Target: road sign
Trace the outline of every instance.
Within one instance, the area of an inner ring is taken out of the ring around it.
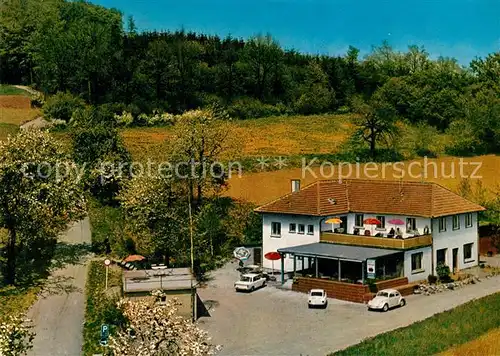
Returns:
[[[371,279],[375,278],[375,270],[376,266],[375,261],[374,259],[368,259],[366,263],[367,271],[367,278]]]
[[[105,324],[104,323],[101,327],[101,333],[100,344],[103,346],[107,346],[108,342],[109,334],[109,326]]]
[[[105,266],[106,265],[107,266],[111,265],[111,260],[107,259],[104,261]]]

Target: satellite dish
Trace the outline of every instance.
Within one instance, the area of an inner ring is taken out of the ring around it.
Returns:
[[[251,254],[249,250],[247,248],[243,247],[237,247],[233,252],[234,257],[242,261],[243,261],[247,260],[250,256]]]

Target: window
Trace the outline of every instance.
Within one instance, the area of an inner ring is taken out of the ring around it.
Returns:
[[[446,230],[446,217],[440,217],[439,220],[439,232],[445,232]]]
[[[460,216],[458,215],[454,215],[453,218],[453,230],[456,230],[460,229]]]
[[[298,233],[300,234],[304,234],[305,232],[305,225],[303,224],[299,224],[298,227]]]
[[[411,266],[412,272],[419,272],[423,270],[422,263],[423,256],[423,252],[419,252],[411,255]]]
[[[289,232],[292,233],[296,233],[296,224],[294,223],[290,223],[289,226]]]
[[[440,249],[436,251],[436,265],[442,264],[446,264],[446,258],[447,250],[446,248],[444,249]]]
[[[469,262],[473,259],[472,254],[473,243],[463,244],[464,261]]]
[[[377,228],[380,229],[385,229],[385,216],[376,216],[376,219],[380,221],[382,223],[378,224],[377,223]]]
[[[406,228],[406,232],[412,232],[416,230],[416,219],[414,218],[407,218]]]
[[[272,222],[271,225],[271,236],[280,237],[281,235],[281,223],[277,222]]]
[[[473,226],[472,217],[472,213],[469,213],[465,214],[465,227],[468,228],[472,227]]]
[[[363,221],[364,219],[363,214],[356,214],[355,217],[355,226],[359,227],[363,227]]]
[[[312,235],[314,234],[314,225],[308,225],[307,234]]]

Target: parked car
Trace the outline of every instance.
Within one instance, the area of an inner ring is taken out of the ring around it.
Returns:
[[[373,309],[382,310],[385,312],[391,308],[401,306],[399,307],[405,306],[406,302],[405,300],[397,290],[391,289],[386,289],[378,292],[374,298],[368,302],[368,309],[371,310]]]
[[[260,274],[249,273],[247,274],[243,274],[240,279],[240,280],[234,283],[234,288],[235,286],[236,291],[253,291],[258,288],[262,287],[266,285],[266,278]]]
[[[326,308],[328,303],[327,298],[327,293],[322,289],[313,289],[309,291],[308,296],[308,307],[310,308],[318,306],[319,307]]]

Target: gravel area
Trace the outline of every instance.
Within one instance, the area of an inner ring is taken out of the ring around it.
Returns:
[[[199,318],[200,326],[210,333],[215,343],[224,345],[220,355],[296,355],[309,356],[324,355],[357,343],[368,337],[413,323],[477,298],[500,291],[500,276],[486,279],[475,285],[468,285],[456,290],[428,296],[414,295],[407,297],[407,306],[392,310],[386,313],[368,311],[365,305],[330,299],[328,309],[308,309],[306,295],[269,286],[250,293],[236,293],[233,288],[234,281],[238,278],[237,266],[234,262],[213,273],[212,279],[206,287],[198,290],[200,296],[209,308],[210,317]]]

